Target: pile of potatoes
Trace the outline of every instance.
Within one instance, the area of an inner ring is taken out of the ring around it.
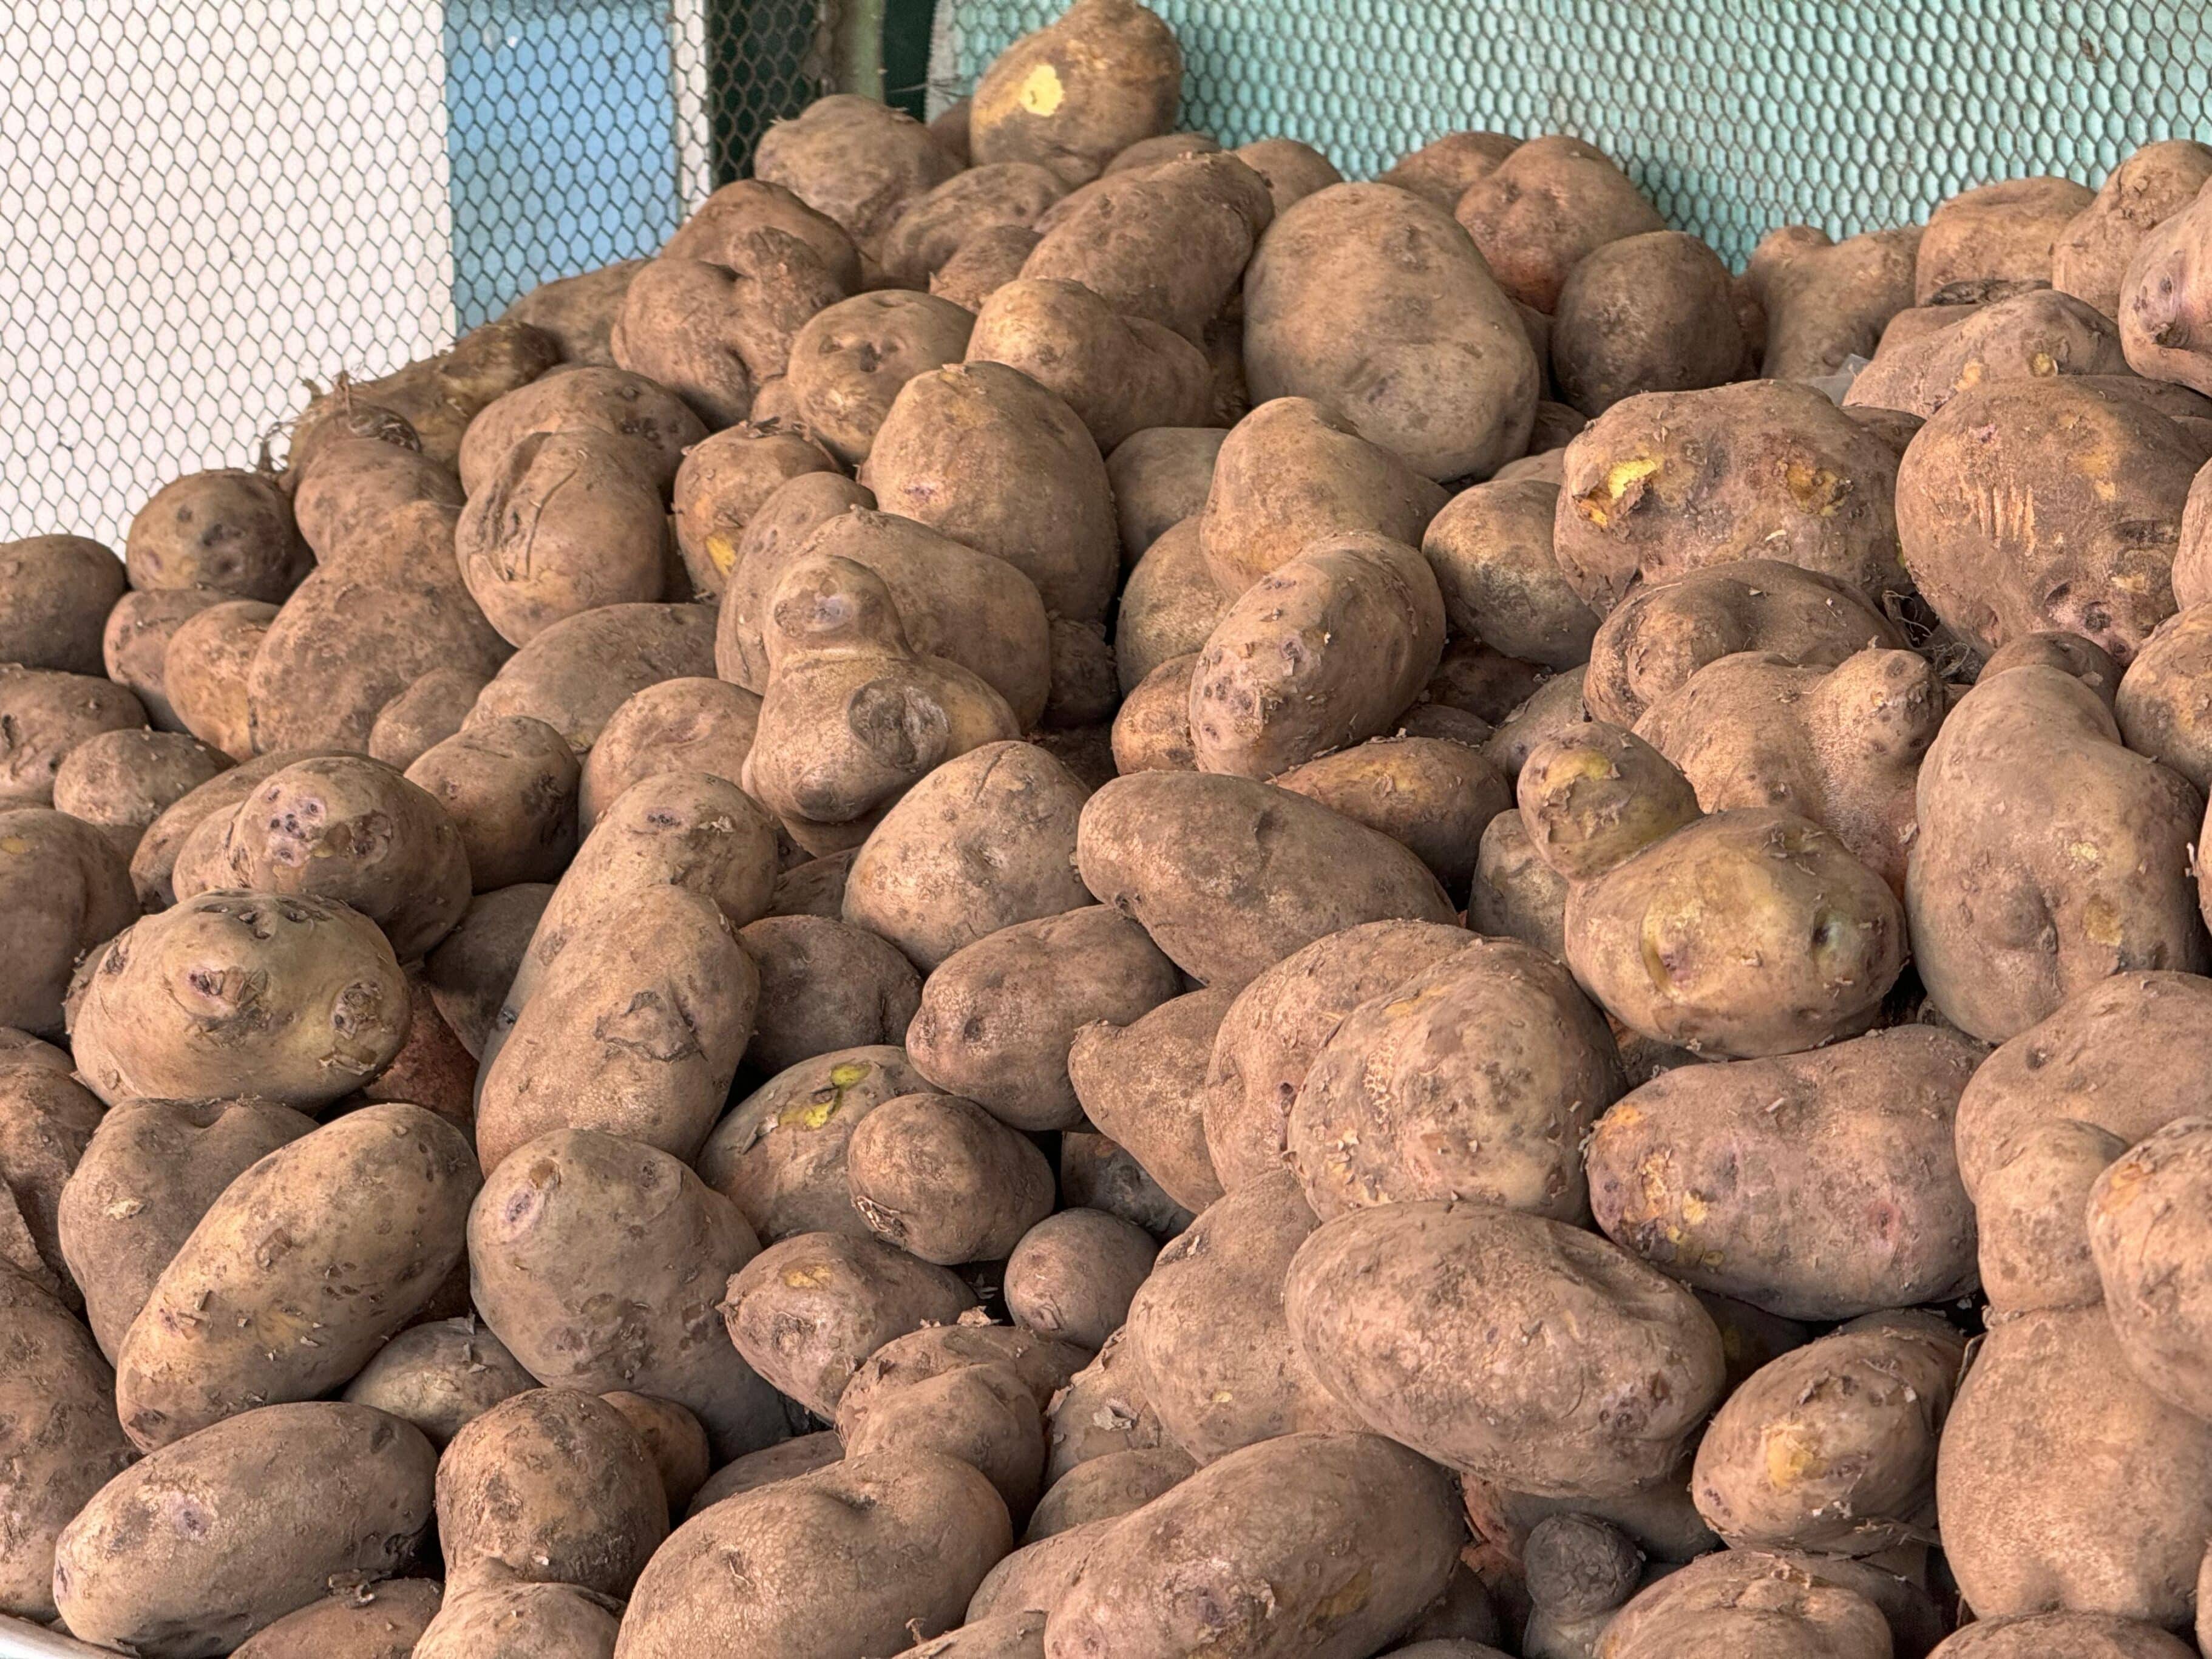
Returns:
[[[273,465],[181,477],[144,505],[122,551],[58,535],[0,548],[0,1613],[143,1659],[2174,1659],[2212,1650],[2212,882],[2199,872],[2212,723],[2212,149],[2154,143],[2102,184],[2008,179],[1848,240],[1784,227],[1736,274],[1579,139],[1449,133],[1364,183],[1287,137],[1231,149],[1180,129],[1177,41],[1134,0],[1079,0],[929,126],[845,95],[785,121],[656,256],[547,284],[437,358],[317,393]]]

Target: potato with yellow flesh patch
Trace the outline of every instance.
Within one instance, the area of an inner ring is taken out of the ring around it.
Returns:
[[[975,88],[969,119],[969,153],[975,166],[1017,161],[1039,163],[1072,186],[1097,177],[1109,160],[1130,144],[1170,131],[1180,98],[1183,58],[1173,31],[1156,15],[1133,0],[1079,0],[1052,25],[1021,38],[996,57]]]
[[[1969,314],[1910,342],[1883,351],[1853,380],[1843,400],[1844,407],[1872,406],[1930,418],[1956,395],[1996,381],[2024,378],[2041,380],[2063,374],[2112,375],[2129,373],[2115,324],[2086,302],[2046,289],[1965,309]]]
[[[2203,972],[2212,957],[2192,892],[2191,849],[2203,817],[2202,797],[2179,775],[2124,748],[2106,705],[2085,684],[2053,667],[2030,665],[1984,678],[1954,708],[1922,763],[1917,788],[1917,836],[1911,850],[1905,893],[1919,974],[1936,1006],[1963,1030],[1999,1042],[2049,1015],[2073,993],[2110,975],[2147,969]]]
[[[738,538],[776,487],[795,477],[835,471],[836,463],[823,447],[807,435],[775,424],[743,424],[716,433],[687,452],[674,480],[673,518],[676,539],[696,592],[709,596],[720,594],[736,562]]]

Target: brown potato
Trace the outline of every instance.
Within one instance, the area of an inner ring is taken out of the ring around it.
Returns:
[[[552,337],[559,346],[561,361],[577,365],[605,367],[612,363],[609,336],[628,287],[645,261],[629,258],[580,274],[541,283],[514,301],[504,314],[504,319],[527,324]]]
[[[1931,214],[1922,236],[1915,265],[1915,300],[1922,304],[1948,285],[1969,280],[2020,280],[2047,282],[2052,275],[2054,246],[2077,214],[2091,205],[2095,197],[2085,185],[2061,178],[2036,177],[2006,180],[1966,190],[1946,199]]]
[[[299,535],[289,498],[274,475],[233,469],[191,473],[169,483],[150,498],[133,520],[127,538],[125,557],[131,586],[142,590],[200,588],[272,604],[281,602],[311,568],[313,557]]]
[[[1718,1330],[1689,1292],[1605,1240],[1553,1220],[1483,1205],[1435,1200],[1357,1208],[1324,1224],[1299,1247],[1283,1289],[1285,1317],[1304,1364],[1368,1426],[1449,1466],[1520,1490],[1565,1496],[1621,1494],[1664,1477],[1721,1394],[1724,1361]],[[1529,1322],[1542,1322],[1547,1337],[1540,1346],[1527,1341]],[[1401,1340],[1407,1329],[1423,1333],[1418,1355]]]
[[[1414,544],[1449,497],[1393,453],[1359,437],[1342,419],[1306,398],[1279,398],[1262,404],[1233,427],[1218,453],[1200,526],[1206,561],[1224,592],[1232,598],[1299,554],[1317,537],[1369,532],[1405,544]]]
[[[387,557],[387,522],[394,514],[451,514],[465,504],[459,478],[450,464],[419,453],[419,437],[396,416],[358,404],[347,414],[333,403],[331,417],[320,429],[331,434],[301,459],[304,426],[295,428],[291,477],[294,510],[302,538],[317,555],[318,567],[344,567],[350,574],[357,564]],[[337,435],[350,426],[354,435]]]
[[[975,165],[1022,160],[1042,164],[1070,185],[1097,177],[1112,157],[1132,143],[1170,131],[1179,100],[1183,64],[1176,34],[1158,17],[1133,0],[1079,0],[1054,23],[1017,40],[997,57],[975,87],[969,121],[969,150]]]
[[[1091,1359],[1088,1352],[1069,1344],[973,1316],[957,1323],[928,1327],[897,1338],[877,1351],[859,1370],[840,1399],[837,1421],[847,1433],[858,1428],[880,1402],[896,1398],[914,1384],[962,1367],[988,1365],[1010,1374],[1040,1410],[1045,1409]]]
[[[965,351],[966,362],[995,362],[1021,371],[1066,401],[1104,452],[1144,428],[1198,427],[1210,416],[1212,371],[1203,350],[1172,330],[1143,317],[1123,317],[1079,281],[1024,277],[998,287],[975,313]]]
[[[628,1391],[612,1391],[599,1397],[622,1414],[644,1445],[657,1470],[666,1499],[664,1509],[681,1512],[705,1480],[711,1466],[711,1452],[702,1426],[689,1411],[675,1402]]]
[[[407,1659],[439,1610],[443,1589],[440,1583],[422,1578],[398,1578],[337,1591],[265,1626],[236,1650],[233,1659]]]
[[[151,724],[162,730],[180,731],[186,729],[166,695],[164,672],[167,645],[179,627],[202,611],[229,602],[224,594],[208,589],[173,589],[125,592],[109,612],[102,634],[102,658],[107,678],[137,695],[148,712]]]
[[[2151,1625],[2098,1613],[2060,1612],[1978,1621],[1965,1627],[1930,1651],[1929,1659],[2187,1659],[2188,1650],[2173,1637]]]
[[[256,753],[248,679],[252,664],[279,612],[275,605],[243,599],[215,605],[187,619],[176,628],[163,654],[161,688],[183,728],[237,762],[246,760]]]
[[[845,298],[848,292],[811,246],[794,235],[758,228],[732,240],[717,262],[666,257],[647,261],[630,284],[610,337],[611,356],[618,367],[652,380],[682,398],[711,432],[735,427],[751,413],[757,383],[786,372],[793,339],[813,313]]]
[[[1097,1018],[1126,1024],[1178,994],[1175,967],[1138,926],[1105,906],[1094,905],[1006,927],[953,952],[930,974],[905,1042],[914,1064],[939,1087],[970,1097],[1012,1127],[1034,1131],[1073,1127],[1082,1111],[1067,1074],[1068,1053],[1077,1030]]]
[[[557,878],[573,857],[576,845],[577,793],[580,768],[563,736],[544,722],[523,715],[480,721],[434,746],[408,769],[406,779],[438,801],[459,834],[474,889],[478,892]]]
[[[847,94],[818,97],[793,118],[774,122],[760,137],[753,167],[757,179],[787,188],[812,209],[836,222],[866,254],[878,257],[884,237],[905,205],[951,178],[965,163],[942,148],[922,123],[876,99]]]
[[[1882,350],[1853,380],[1842,402],[1846,408],[1867,406],[1905,411],[1924,419],[1931,417],[1958,393],[2002,380],[2043,379],[2057,374],[2114,375],[2128,374],[2116,325],[2086,302],[2050,289],[2037,289],[1980,307],[1948,308],[1969,313],[1902,345]]]
[[[673,482],[674,534],[695,592],[704,596],[720,595],[737,561],[739,541],[750,523],[780,486],[795,477],[817,474],[834,475],[836,465],[824,448],[807,434],[771,423],[734,426],[713,434],[688,451]]]
[[[562,1130],[539,1138],[492,1171],[468,1218],[471,1291],[483,1319],[532,1376],[547,1386],[599,1394],[623,1388],[672,1401],[690,1409],[706,1430],[717,1457],[729,1459],[775,1443],[789,1431],[781,1401],[732,1349],[717,1313],[726,1280],[757,1254],[754,1234],[736,1209],[668,1154],[591,1130]]]
[[[837,223],[805,204],[792,190],[761,179],[743,179],[718,188],[675,233],[659,252],[663,258],[699,259],[729,265],[747,236],[764,228],[794,237],[812,249],[846,292],[858,291],[862,283],[861,259],[851,239]]]
[[[1116,672],[1124,699],[1165,662],[1200,652],[1232,601],[1216,580],[1205,557],[1200,519],[1194,516],[1176,522],[1156,537],[1131,573],[1118,610],[1114,646]]]
[[[1446,133],[1401,156],[1390,167],[1377,175],[1378,181],[1413,192],[1449,213],[1472,185],[1488,175],[1522,143],[1519,138],[1503,133],[1479,131],[1458,131]]]
[[[1127,696],[1112,723],[1110,741],[1115,771],[1118,776],[1152,770],[1195,772],[1197,766],[1189,716],[1190,690],[1200,657],[1195,651],[1160,662]]]
[[[959,1278],[877,1238],[809,1232],[772,1245],[731,1278],[720,1312],[738,1354],[774,1386],[820,1416],[834,1417],[841,1394],[860,1365],[884,1343],[929,1323],[949,1323],[975,1305],[975,1297]]]
[[[1653,230],[1607,242],[1572,265],[1558,295],[1550,341],[1550,368],[1564,402],[1592,418],[1629,397],[1647,392],[1680,392],[1714,386],[1740,377],[1748,349],[1738,319],[1729,269],[1705,242],[1684,232]]]
[[[1116,1518],[1145,1505],[1195,1472],[1196,1465],[1187,1455],[1170,1446],[1106,1454],[1070,1470],[1048,1490],[1035,1509],[1021,1542],[1033,1543],[1093,1521]]]
[[[1135,1224],[1159,1241],[1179,1235],[1195,1218],[1193,1211],[1178,1204],[1164,1192],[1129,1152],[1104,1135],[1081,1130],[1068,1130],[1061,1133],[1058,1174],[1062,1202],[1067,1206],[1101,1211]]]
[[[81,744],[104,733],[141,731],[147,724],[144,708],[131,692],[100,678],[0,664],[0,804],[9,807],[52,805],[55,778],[65,759]]]
[[[1748,1550],[1721,1552],[1657,1580],[1623,1608],[1606,1627],[1595,1651],[1604,1659],[1686,1659],[1693,1653],[1716,1659],[1875,1659],[1898,1650],[1885,1610],[1868,1592],[1874,1587],[1850,1576],[1849,1561]]]
[[[684,452],[708,435],[702,422],[675,393],[640,374],[613,368],[579,367],[552,373],[495,400],[472,420],[459,450],[459,473],[470,499],[477,496],[500,471],[510,450],[530,436],[566,430],[592,430],[618,440],[635,471],[664,493],[672,486]]]
[[[82,1307],[82,1297],[59,1243],[58,1215],[64,1187],[101,1119],[102,1103],[66,1073],[33,1064],[0,1068],[0,1189],[8,1194],[0,1212],[9,1224],[9,1264],[75,1311]]]
[[[1048,1626],[1050,1613],[1081,1578],[1091,1553],[1108,1527],[1103,1522],[1076,1528],[1013,1551],[1001,1559],[981,1582],[967,1607],[969,1623],[1024,1613],[1043,1614]]]
[[[431,747],[459,732],[488,678],[466,669],[443,668],[420,675],[379,709],[368,734],[366,746],[371,757],[403,772]]]
[[[103,635],[111,611],[126,593],[124,562],[107,547],[85,538],[53,534],[0,543],[0,660],[33,668],[94,676],[103,670]]]
[[[1461,637],[1470,635],[1507,656],[1564,670],[1586,661],[1600,618],[1566,580],[1552,553],[1558,487],[1542,480],[1523,479],[1475,485],[1454,497],[1431,520],[1420,544],[1439,585],[1452,630]]]
[[[663,681],[637,691],[611,715],[582,763],[576,813],[580,827],[588,833],[614,800],[639,780],[669,771],[703,772],[734,783],[740,775],[757,729],[760,699],[751,692],[716,678],[691,677]]]
[[[1133,1222],[1104,1212],[1078,1206],[1045,1216],[1023,1235],[1006,1260],[1004,1291],[1010,1314],[1021,1327],[1094,1351],[1126,1321],[1132,1299],[1150,1273],[1159,1248],[1151,1234]]]
[[[1381,737],[1304,763],[1276,777],[1277,787],[1310,797],[1346,817],[1397,840],[1419,855],[1450,895],[1467,892],[1474,871],[1477,845],[1485,824],[1512,808],[1512,786],[1480,752],[1461,743],[1423,736]]]
[[[1541,313],[1553,313],[1571,272],[1586,256],[1612,240],[1666,228],[1657,212],[1614,164],[1598,149],[1575,138],[1556,133],[1518,144],[1493,169],[1473,180],[1452,209],[1507,295]]]
[[[1585,708],[1583,690],[1587,677],[1583,667],[1578,666],[1547,678],[1498,722],[1492,734],[1481,744],[1483,753],[1504,775],[1516,780],[1532,749],[1570,726],[1587,721],[1591,717]]]
[[[714,671],[714,613],[709,607],[687,604],[605,605],[547,627],[506,662],[481,694],[471,713],[471,722],[513,714],[532,714],[560,730],[580,755],[595,743],[609,718],[629,697],[646,686],[675,678],[710,676]]]
[[[1018,371],[996,363],[958,363],[908,380],[879,428],[860,473],[884,511],[918,520],[942,534],[1012,563],[1034,582],[1048,611],[1080,621],[1103,617],[1118,580],[1120,556],[1110,485],[1095,441],[1066,403]],[[1018,478],[1024,488],[1009,490],[1005,481]]]
[[[805,325],[792,342],[787,385],[805,430],[848,466],[865,463],[901,389],[917,376],[962,361],[977,318],[951,301],[902,289],[862,293],[823,308]]]
[[[79,959],[131,924],[139,908],[122,861],[95,826],[45,808],[26,807],[0,811],[0,922],[11,946],[8,968],[0,975],[0,1023],[32,1033],[59,1037],[64,1027],[64,997]]]
[[[928,1261],[948,1267],[970,1261],[1003,1260],[1052,1209],[1052,1169],[1035,1146],[968,1099],[929,1092],[901,1097],[867,1115],[852,1131],[847,1154],[847,1174],[854,1206],[874,1234]]]
[[[1017,1372],[1005,1364],[986,1363],[963,1365],[898,1389],[874,1400],[866,1415],[848,1427],[840,1417],[847,1460],[864,1460],[878,1452],[938,1453],[969,1465],[988,1478],[1016,1521],[1024,1521],[1040,1493],[1045,1448],[1041,1407]]]
[[[501,319],[479,325],[460,338],[451,350],[408,364],[381,379],[361,383],[342,380],[325,398],[363,403],[390,410],[416,431],[425,455],[444,466],[455,465],[469,424],[491,403],[538,379],[559,362],[562,349],[555,337],[522,321]]]
[[[907,198],[884,233],[878,253],[886,276],[901,286],[922,289],[967,241],[982,233],[1006,228],[1025,228],[1066,192],[1066,185],[1049,169],[1031,161],[1006,161],[978,166],[956,174],[920,195]]]
[[[1806,379],[1838,373],[1850,356],[1871,358],[1890,319],[1913,304],[1913,276],[1921,232],[1917,226],[1869,232],[1837,243],[1809,227],[1794,226],[1770,232],[1753,252],[1741,281],[1764,313],[1765,337],[1759,372],[1770,380]]]
[[[2206,678],[2212,671],[2206,647],[2208,629],[2212,629],[2212,608],[2199,604],[2161,622],[2143,644],[2117,686],[2112,712],[2128,747],[2176,771],[2201,791],[2212,784],[2212,732],[2206,729],[2207,715],[2212,714],[2204,695]]]
[[[566,1583],[613,1597],[624,1595],[667,1533],[669,1503],[647,1447],[620,1410],[590,1395],[563,1389],[535,1389],[502,1401],[462,1426],[438,1460],[435,1493],[439,1534],[450,1595],[520,1583]]]
[[[966,240],[929,279],[928,292],[975,313],[997,289],[1018,277],[1029,257],[1042,239],[1037,230],[1025,227],[1005,226],[980,231]]]
[[[2207,1391],[2203,1377],[2206,1322],[2203,1297],[2191,1271],[2189,1217],[2197,1212],[2204,1189],[2207,1142],[2212,1123],[2199,1115],[2171,1121],[2133,1146],[2098,1176],[2087,1207],[2087,1236],[2115,1337],[2136,1377],[2163,1400],[2196,1416],[2203,1416]]]
[[[1109,1338],[1096,1358],[1073,1376],[1048,1407],[1048,1486],[1063,1478],[1069,1470],[1091,1460],[1121,1451],[1174,1448],[1158,1416],[1146,1401],[1125,1332]]]
[[[435,1010],[470,1054],[480,1055],[494,1027],[508,989],[553,891],[548,884],[524,884],[475,896],[458,925],[424,960],[425,973]]]
[[[185,845],[211,820],[227,821],[260,781],[301,759],[326,756],[337,751],[307,750],[271,752],[232,766],[184,795],[158,816],[143,835],[130,860],[131,876],[143,905],[151,911],[175,902],[175,867]]]
[[[1345,181],[1337,169],[1322,152],[1300,141],[1285,137],[1266,137],[1237,147],[1230,152],[1256,173],[1268,188],[1277,216],[1299,200]],[[1449,214],[1449,204],[1438,204]]]
[[[1475,933],[1520,940],[1563,962],[1565,955],[1565,918],[1568,884],[1538,853],[1517,811],[1508,811],[1493,817],[1481,833],[1468,898],[1468,925]]]
[[[436,1449],[443,1450],[462,1427],[505,1400],[538,1386],[507,1347],[471,1315],[411,1325],[382,1346],[345,1388],[343,1399],[383,1411],[418,1428]]]
[[[1218,988],[1194,992],[1166,1001],[1125,1024],[1102,1020],[1078,1030],[1069,1052],[1068,1077],[1086,1118],[1125,1147],[1177,1204],[1192,1210],[1202,1209],[1223,1195],[1206,1143],[1204,1119],[1199,1107],[1217,1034],[1236,994]]]
[[[894,945],[864,928],[832,919],[804,915],[763,917],[739,931],[738,940],[759,972],[760,993],[745,1059],[757,1071],[777,1074],[820,1054],[900,1042],[920,1003],[921,976]]]
[[[412,1651],[420,1659],[613,1659],[619,1631],[617,1614],[606,1597],[570,1585],[532,1583],[484,1589],[447,1600]]]
[[[1147,550],[1173,526],[1201,513],[1209,489],[1218,454],[1227,436],[1227,428],[1202,425],[1191,427],[1164,426],[1133,433],[1113,448],[1106,460],[1119,523],[1124,564],[1133,570]]]
[[[218,751],[187,734],[120,728],[94,735],[72,746],[54,774],[53,803],[57,809],[99,827],[117,853],[127,861],[150,823],[184,795],[225,769],[231,763]]]

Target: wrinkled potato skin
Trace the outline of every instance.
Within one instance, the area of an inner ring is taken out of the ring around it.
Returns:
[[[1589,659],[1593,635],[1601,620],[1566,580],[1552,554],[1559,488],[1540,479],[1523,479],[1479,484],[1460,493],[1431,520],[1420,545],[1437,577],[1453,632],[1462,638],[1471,635],[1504,655],[1557,669],[1570,669]]]
[[[1553,313],[1571,270],[1586,257],[1611,240],[1666,228],[1657,212],[1614,164],[1596,149],[1565,135],[1550,135],[1516,146],[1492,171],[1474,181],[1454,206],[1454,216],[1472,237],[1507,295],[1543,313]]]
[[[1646,393],[1617,404],[1568,444],[1555,520],[1555,555],[1563,574],[1592,607],[1608,613],[1620,604],[1638,576],[1649,582],[1751,558],[1770,558],[1834,577],[1874,604],[1908,587],[1892,497],[1900,470],[1896,453],[1808,385],[1754,381],[1694,392]]]
[[[1914,302],[1923,305],[1947,286],[1966,281],[2015,280],[2041,282],[2051,278],[2055,246],[2075,217],[2095,200],[2094,193],[2078,182],[2051,176],[2005,180],[1964,191],[1937,205],[1922,234],[1915,266]]]
[[[1360,1659],[1410,1622],[1444,1589],[1464,1534],[1445,1475],[1407,1450],[1374,1435],[1299,1434],[1244,1449],[1200,1472],[1100,1538],[1072,1589],[1048,1615],[1047,1650],[1057,1659],[1105,1659],[1127,1653],[1233,1651],[1327,1659]],[[1304,1502],[1278,1505],[1267,1496],[1295,1486]]]
[[[1983,678],[1947,719],[1920,769],[1917,834],[1905,891],[1919,972],[1936,1005],[1952,1022],[1987,1042],[2001,1042],[2047,1016],[2072,993],[2115,973],[2147,969],[2203,972],[2212,956],[2189,890],[2189,852],[2203,817],[2197,791],[2179,776],[2122,748],[2112,718],[2093,690],[2055,668],[2031,665]],[[1990,792],[2002,778],[2008,811],[1992,815]]]
[[[1203,350],[1169,328],[1144,318],[1124,318],[1080,283],[1063,279],[1020,278],[997,288],[976,312],[965,353],[967,362],[997,362],[1024,372],[1065,400],[1091,432],[1103,453],[1141,429],[1199,426],[1211,415],[1212,368]]]
[[[441,1451],[463,1426],[506,1399],[537,1388],[537,1382],[500,1341],[471,1315],[411,1325],[384,1346],[347,1385],[343,1397],[350,1402],[368,1406],[412,1424]]]
[[[1560,1223],[1482,1205],[1442,1200],[1391,1204],[1352,1211],[1321,1225],[1297,1250],[1283,1291],[1286,1320],[1303,1363],[1368,1426],[1448,1465],[1522,1491],[1606,1498],[1663,1479],[1721,1394],[1725,1360],[1717,1328],[1688,1291],[1606,1241]],[[1547,1329],[1541,1350],[1528,1347],[1523,1333],[1536,1320]],[[1424,1333],[1418,1355],[1402,1341],[1407,1330]]]
[[[1852,355],[1871,358],[1891,318],[1914,303],[1913,276],[1921,232],[1918,227],[1874,231],[1832,244],[1823,233],[1794,226],[1770,233],[1753,252],[1742,280],[1764,312],[1765,332],[1760,373],[1769,379],[1801,379],[1835,374]]]
[[[1551,368],[1562,400],[1585,416],[1595,416],[1630,396],[1646,392],[1687,391],[1717,386],[1739,376],[1747,349],[1737,318],[1729,271],[1711,248],[1687,233],[1661,230],[1622,238],[1595,249],[1574,266],[1560,290],[1551,331]]]
[[[159,489],[134,518],[127,537],[125,559],[131,586],[137,590],[210,589],[235,598],[280,604],[313,564],[313,556],[298,533],[289,499],[274,475],[237,470],[219,470],[186,475]]]
[[[374,1581],[404,1569],[431,1521],[434,1453],[416,1430],[364,1407],[320,1401],[269,1406],[219,1423],[139,1462],[103,1486],[60,1535],[54,1588],[63,1619],[78,1638],[103,1646],[126,1644],[152,1659],[196,1659],[228,1652],[258,1629],[324,1596],[333,1580]],[[198,1516],[198,1526],[173,1524],[179,1512]]]
[[[1692,1285],[1788,1317],[1828,1321],[1968,1295],[1977,1285],[1975,1220],[1953,1149],[1957,1100],[1984,1052],[1967,1038],[1929,1027],[1904,1025],[1803,1054],[1670,1069],[1629,1094],[1600,1121],[1588,1149],[1591,1199],[1598,1224],[1615,1241]],[[1866,1218],[1884,1217],[1878,1236]]]
[[[527,437],[566,430],[595,431],[614,438],[627,450],[635,467],[664,493],[671,488],[685,450],[708,435],[701,419],[673,392],[643,376],[618,368],[581,367],[550,374],[496,400],[472,420],[459,448],[458,469],[464,487],[472,500],[486,488],[512,449]]]
[[[2115,324],[2088,304],[2053,290],[2039,289],[1966,310],[1961,319],[1881,353],[1853,381],[1844,399],[1845,408],[1864,406],[1904,411],[1926,421],[1960,392],[2002,380],[2045,379],[2056,374],[2113,375],[2128,374]]]
[[[408,1659],[440,1607],[443,1587],[432,1580],[410,1577],[392,1579],[326,1596],[268,1626],[236,1650],[233,1659]]]
[[[1005,1260],[1029,1231],[1050,1213],[1054,1195],[1051,1167],[1034,1144],[972,1103],[957,1096],[922,1093],[889,1101],[854,1126],[847,1149],[847,1174],[854,1206],[875,1235],[928,1262],[950,1267],[969,1261]]]
[[[127,591],[124,564],[109,548],[82,537],[54,535],[0,542],[0,661],[86,675],[103,672],[103,636],[110,612]]]

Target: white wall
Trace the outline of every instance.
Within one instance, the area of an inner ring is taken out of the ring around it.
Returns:
[[[302,375],[374,374],[439,348],[451,338],[453,269],[441,0],[10,0],[0,16],[0,539],[56,531],[94,535],[118,547],[132,512],[163,481],[201,466],[250,464],[261,435],[300,407]]]

